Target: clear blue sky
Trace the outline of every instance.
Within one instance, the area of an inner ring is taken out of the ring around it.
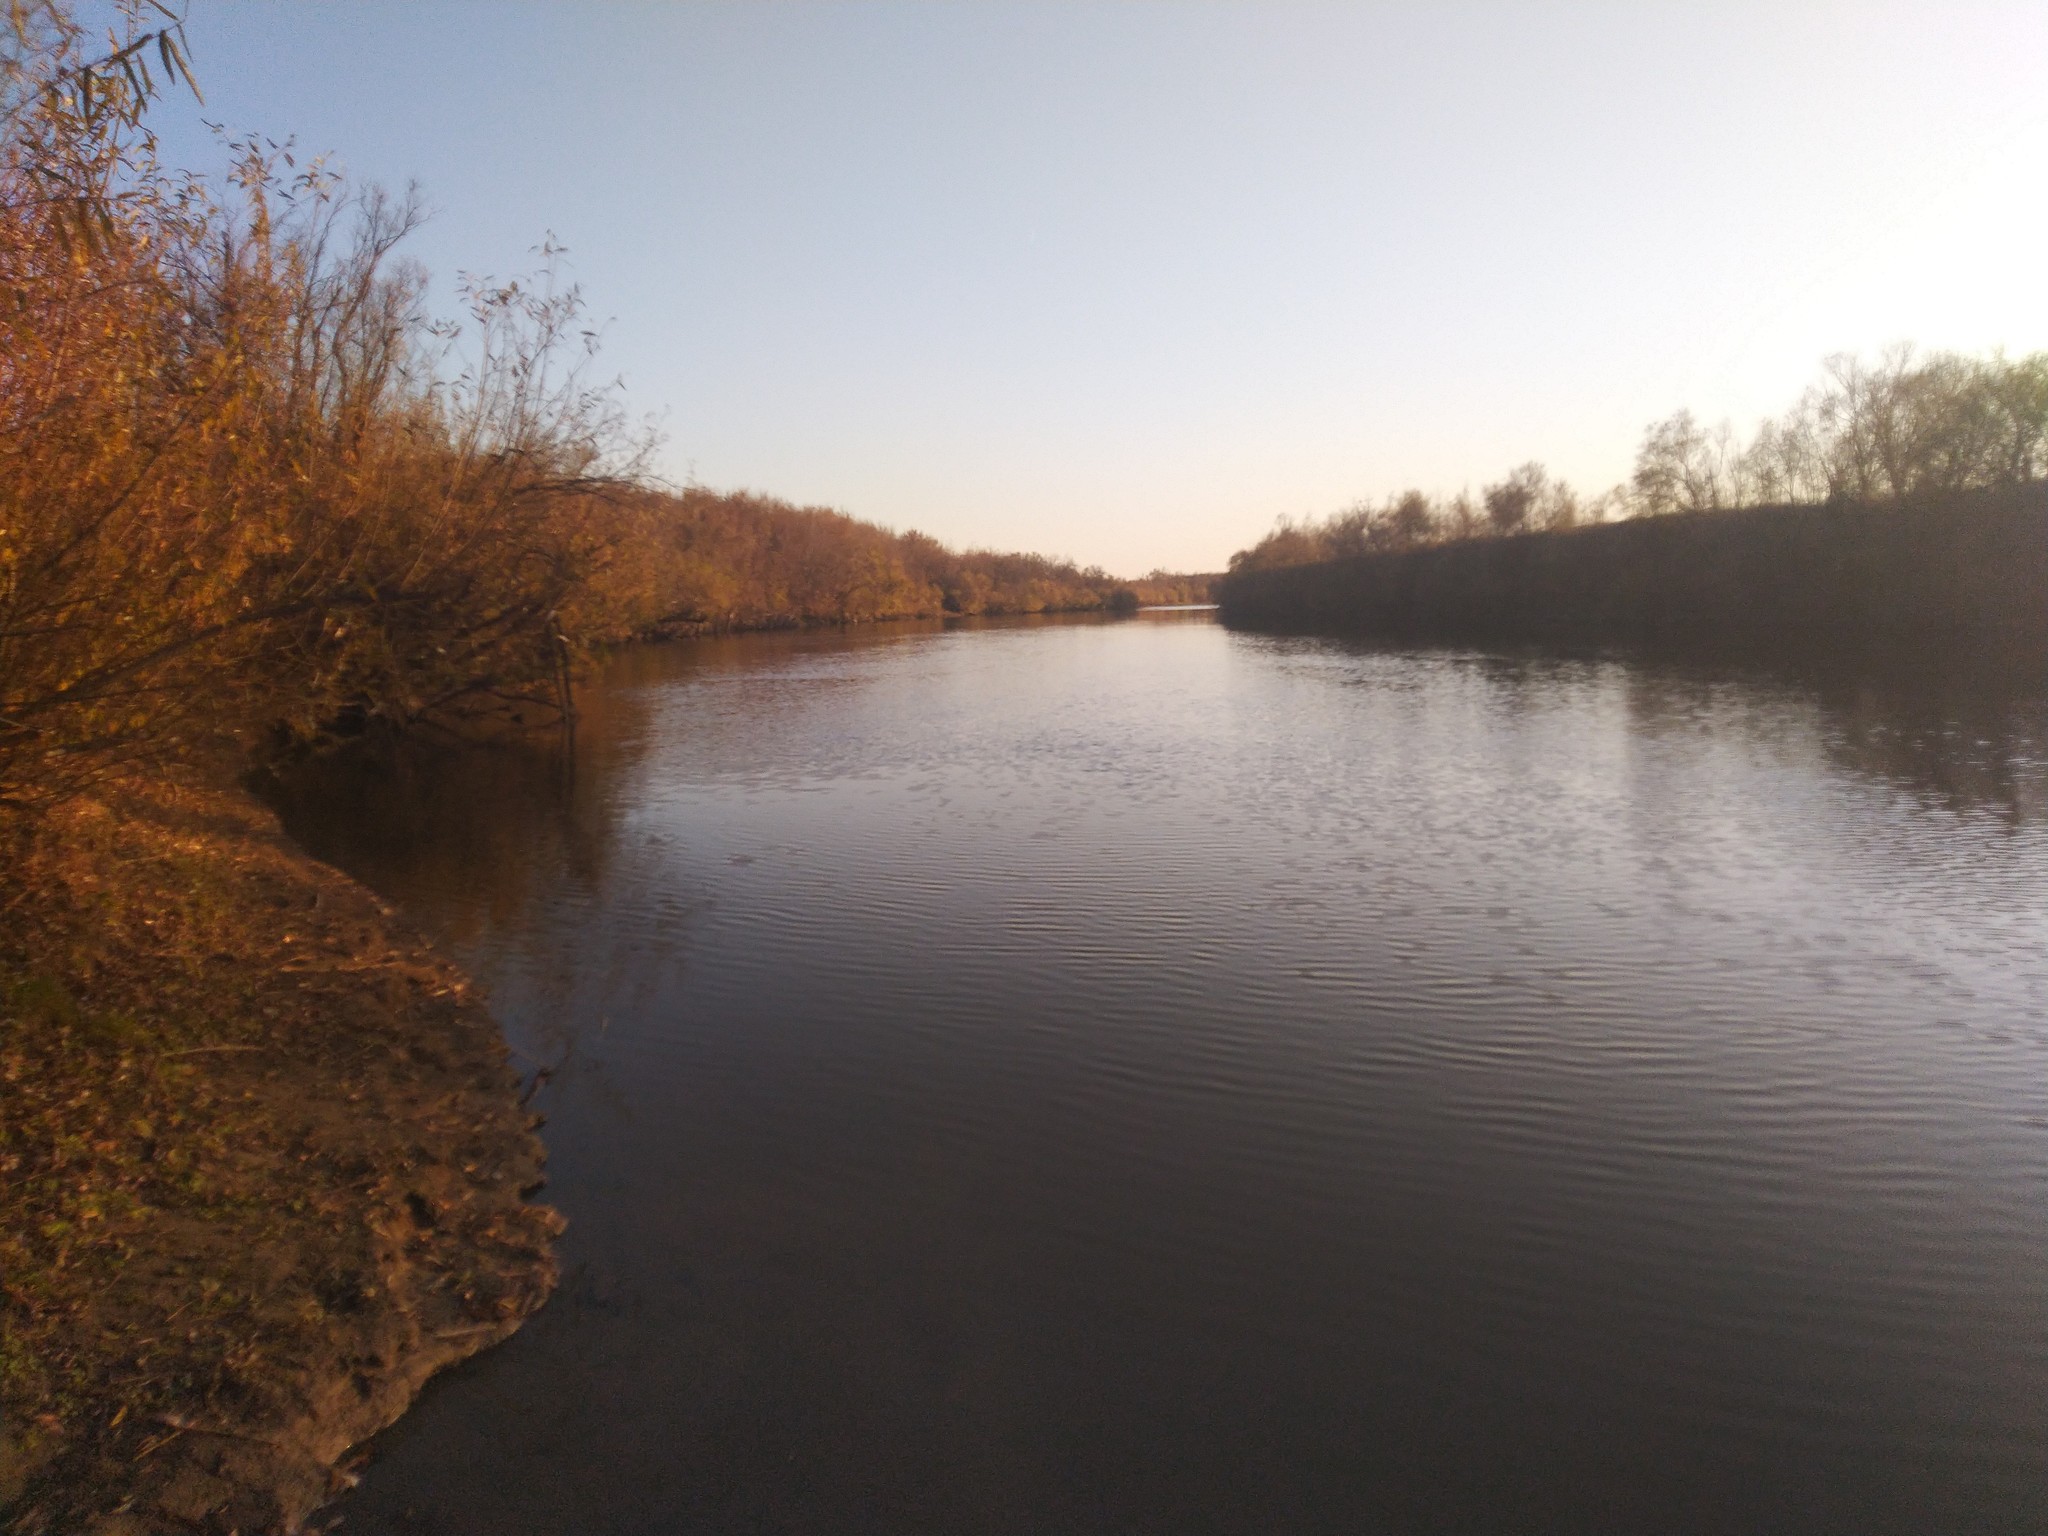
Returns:
[[[1284,514],[1318,513],[1409,485],[1452,491],[1535,457],[1591,492],[1625,477],[1644,424],[1682,405],[1745,426],[1790,404],[1826,354],[1903,340],[1968,350],[2048,348],[2048,4],[1665,6],[1161,4],[296,4],[190,0],[189,34],[210,117],[330,152],[357,177],[423,185],[436,216],[414,245],[447,296],[456,269],[510,275],[549,230],[566,244],[636,410],[664,414],[668,474],[824,503],[959,543],[1036,549],[1131,572],[1214,567]],[[209,157],[189,102],[162,114],[170,149],[191,164]]]

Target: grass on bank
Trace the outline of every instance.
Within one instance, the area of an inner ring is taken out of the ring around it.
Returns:
[[[538,1179],[539,1157],[493,1025],[455,973],[355,885],[292,851],[261,809],[237,794],[160,785],[68,804],[32,829],[16,828],[4,851],[12,880],[0,916],[0,1244],[0,1522],[19,1532],[283,1529],[331,1494],[330,1467],[347,1446],[394,1418],[428,1371],[505,1334],[552,1286],[554,1215],[521,1197]]]

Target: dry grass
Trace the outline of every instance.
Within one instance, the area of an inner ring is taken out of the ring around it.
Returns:
[[[20,1532],[290,1530],[346,1479],[335,1469],[350,1447],[396,1417],[431,1372],[509,1333],[553,1286],[555,1214],[522,1198],[538,1182],[541,1157],[495,1027],[455,973],[362,888],[294,851],[262,808],[238,793],[131,785],[6,831],[0,862],[0,1209],[0,1518]]]

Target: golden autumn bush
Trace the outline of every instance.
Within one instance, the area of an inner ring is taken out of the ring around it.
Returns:
[[[692,489],[648,494],[645,514],[656,628],[744,628],[953,615],[994,615],[1106,609],[1128,585],[1104,572],[1039,555],[975,550],[957,553],[922,532],[897,533],[825,508],[796,506],[769,496]]]
[[[140,121],[153,81],[129,79],[52,8],[15,20],[0,158],[0,800],[36,799],[230,721],[305,731],[352,711],[410,721],[456,707],[556,696],[569,658],[564,612],[617,557],[625,530],[615,506],[640,466],[612,395],[586,385],[577,293],[551,279],[471,288],[465,327],[430,324],[421,307],[425,275],[395,255],[418,210],[244,144],[232,180],[220,187],[164,170]]]

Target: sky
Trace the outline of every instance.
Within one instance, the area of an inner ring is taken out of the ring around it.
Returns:
[[[1534,458],[1590,493],[1625,479],[1645,425],[1682,406],[1745,430],[1790,406],[1829,354],[1902,342],[1974,352],[2048,348],[2048,5],[1331,5],[1260,3],[699,4],[189,0],[187,35],[206,105],[168,103],[157,122],[171,158],[198,168],[219,162],[200,117],[323,153],[360,181],[421,186],[434,216],[410,247],[435,275],[435,305],[453,315],[456,273],[519,274],[549,234],[565,246],[632,412],[660,420],[659,470],[673,481],[759,490],[973,546],[1040,550],[1125,573],[1216,569],[1283,516],[1318,515],[1410,486],[1452,493]]]

